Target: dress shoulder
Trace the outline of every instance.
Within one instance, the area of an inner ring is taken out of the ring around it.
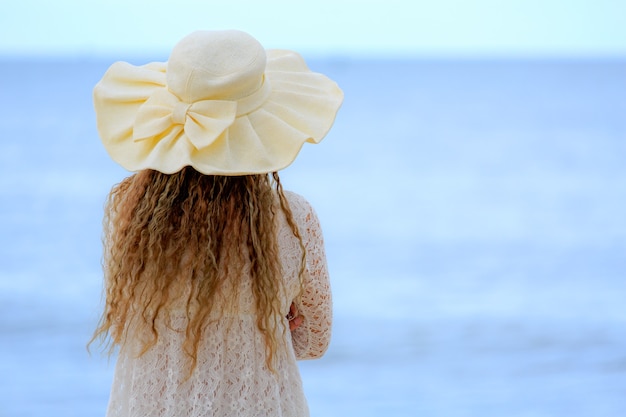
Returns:
[[[288,201],[291,209],[295,212],[304,213],[314,211],[313,207],[305,197],[293,191],[285,190],[284,194]]]

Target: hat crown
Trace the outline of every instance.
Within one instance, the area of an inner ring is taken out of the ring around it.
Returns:
[[[191,103],[202,100],[237,100],[253,93],[260,88],[263,82],[263,76],[266,65],[266,54],[262,45],[255,39],[244,32],[232,30],[226,31],[196,31],[181,40],[174,48],[170,56],[167,66],[167,83],[169,90],[180,98],[183,102]]]

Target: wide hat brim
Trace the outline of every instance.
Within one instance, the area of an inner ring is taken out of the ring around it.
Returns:
[[[98,131],[104,145],[111,158],[129,171],[152,169],[168,174],[175,173],[187,165],[206,175],[240,175],[266,173],[281,170],[292,163],[305,142],[319,143],[330,130],[343,99],[343,93],[336,83],[324,75],[310,70],[300,55],[292,51],[278,50],[267,50],[267,61],[264,76],[267,89],[261,105],[251,111],[241,114],[232,102],[204,103],[210,108],[215,108],[216,116],[199,115],[188,123],[171,123],[172,115],[160,105],[152,106],[151,115],[161,115],[149,123],[157,126],[156,134],[142,135],[137,122],[156,96],[170,94],[166,82],[167,63],[155,62],[141,66],[135,66],[125,62],[118,62],[112,65],[94,89],[94,103]],[[202,120],[209,120],[209,129],[202,124]]]

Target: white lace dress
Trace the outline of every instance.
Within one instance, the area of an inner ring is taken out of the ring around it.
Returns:
[[[280,333],[286,340],[287,349],[277,352],[276,373],[270,372],[266,367],[264,339],[256,327],[252,294],[244,289],[240,291],[240,304],[238,313],[223,314],[219,320],[209,325],[199,349],[197,366],[191,377],[186,380],[185,363],[186,359],[181,347],[184,337],[184,313],[178,321],[174,311],[172,328],[161,328],[157,345],[138,358],[132,346],[124,345],[118,355],[107,414],[108,417],[198,417],[202,416],[239,417],[265,416],[302,417],[309,413],[296,360],[317,358],[324,354],[330,340],[331,320],[331,295],[321,229],[316,214],[305,199],[294,193],[286,193],[307,250],[307,271],[305,275],[305,289],[298,308],[305,322],[293,332]],[[298,291],[298,271],[301,257],[298,241],[293,235],[285,219],[281,217],[279,227],[279,242],[285,282],[288,296],[283,302],[283,317],[288,314],[289,308]]]

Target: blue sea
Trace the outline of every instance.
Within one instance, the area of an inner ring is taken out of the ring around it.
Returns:
[[[284,185],[308,198],[316,208],[324,228],[335,301],[335,325],[331,347],[323,359],[300,363],[312,416],[547,417],[626,416],[626,60],[372,60],[336,57],[311,61],[310,66],[337,79],[346,96],[332,133],[319,145],[305,145],[300,158],[281,175]],[[106,193],[128,174],[109,159],[97,137],[90,91],[112,61],[92,58],[2,60],[0,69],[0,417],[104,416],[115,362],[85,349],[101,308],[101,219]]]

